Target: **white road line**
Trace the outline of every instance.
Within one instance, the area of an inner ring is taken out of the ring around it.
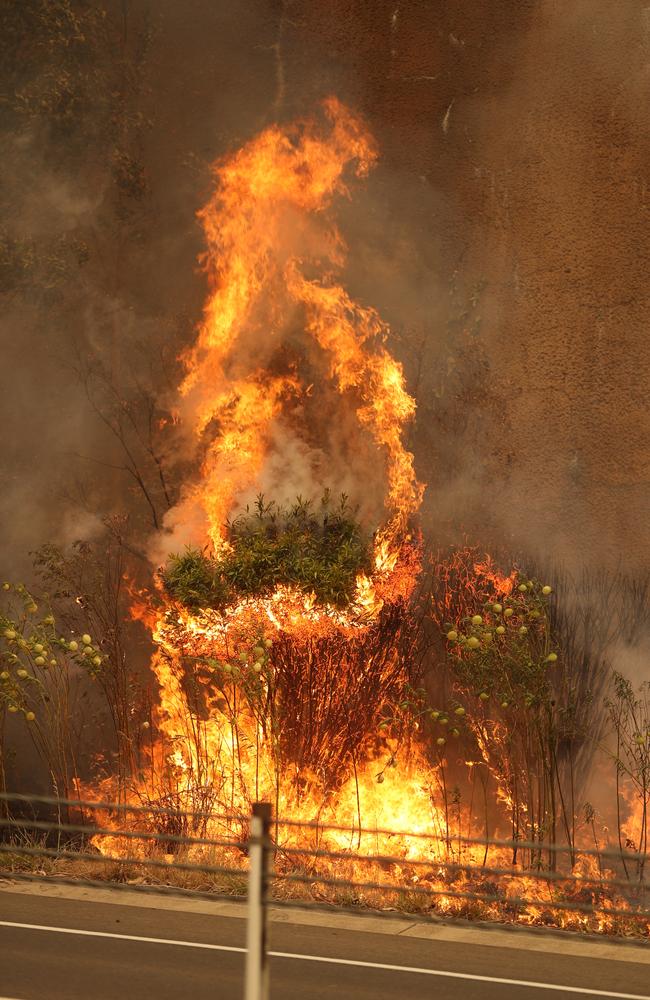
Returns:
[[[607,998],[614,1000],[650,1000],[650,996],[608,991],[531,981],[513,979],[398,965],[394,965],[303,954],[269,951],[270,957],[405,973],[412,973],[437,977],[533,988],[543,990]],[[220,945],[209,943],[193,942],[164,938],[158,938],[71,928],[65,928],[0,920],[0,926],[65,934],[177,946],[191,948],[244,954],[247,950],[242,947]]]

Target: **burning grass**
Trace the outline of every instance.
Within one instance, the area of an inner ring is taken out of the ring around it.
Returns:
[[[142,731],[136,767],[80,788],[82,797],[124,801],[153,810],[144,829],[159,838],[152,847],[119,836],[125,816],[101,813],[90,821],[115,828],[114,835],[81,837],[95,860],[74,861],[75,843],[44,861],[38,869],[54,875],[84,872],[84,877],[237,894],[244,878],[192,871],[174,865],[215,865],[244,871],[248,810],[256,798],[274,802],[277,898],[437,915],[542,924],[626,934],[647,934],[647,925],[624,914],[646,898],[644,863],[601,859],[599,852],[610,840],[591,806],[577,819],[580,789],[571,785],[571,772],[557,763],[576,754],[588,737],[571,712],[571,668],[556,637],[550,589],[521,573],[489,571],[468,551],[453,556],[456,577],[467,570],[469,582],[450,595],[448,567],[436,564],[442,590],[419,589],[407,599],[392,597],[367,624],[342,624],[316,610],[313,630],[305,627],[304,605],[290,631],[269,619],[264,602],[250,601],[246,613],[229,619],[219,612],[179,615],[165,605],[156,626],[159,703]],[[621,734],[616,774],[632,796],[619,821],[622,850],[642,850],[647,832],[647,705],[619,682],[611,691],[608,715]],[[43,635],[35,630],[32,598],[21,590],[26,605],[23,623],[6,617],[4,638],[16,682],[31,683],[19,675],[42,653]],[[179,835],[234,840],[239,846],[227,850],[177,843]],[[514,839],[510,852],[468,843],[493,831]],[[31,869],[17,842],[15,853],[1,863],[10,870]],[[92,662],[76,642],[56,638],[83,663]],[[296,816],[316,826],[284,828],[282,819]],[[412,832],[399,837],[383,835],[381,829],[398,827]],[[216,813],[243,817],[230,822],[211,817]],[[125,829],[137,830],[143,819],[134,816]],[[596,849],[597,857],[583,855],[586,842]],[[333,852],[333,859],[309,854],[311,850]],[[446,677],[441,690],[430,685]]]
[[[279,833],[270,885],[270,900],[285,904],[313,903],[363,912],[376,911],[410,914],[428,918],[449,918],[563,928],[582,933],[596,933],[643,939],[650,937],[646,894],[638,887],[617,878],[617,870],[605,868],[593,857],[578,854],[572,864],[561,864],[561,871],[508,864],[501,848],[493,847],[485,858],[482,848],[463,845],[459,851],[440,841],[419,846],[418,859],[374,861],[363,856],[389,850],[394,854],[409,853],[407,836],[392,835],[389,842],[373,834],[360,851],[356,835],[334,834],[325,827],[299,839],[301,848],[290,847],[296,838]],[[135,887],[244,898],[247,891],[247,861],[244,840],[231,848],[177,844],[146,844],[136,849],[132,840],[119,855],[119,837],[114,837],[103,856],[87,838],[76,838],[52,848],[45,837],[22,834],[0,856],[0,878],[34,875],[44,879],[128,885]],[[634,914],[637,908],[647,913],[643,918]]]

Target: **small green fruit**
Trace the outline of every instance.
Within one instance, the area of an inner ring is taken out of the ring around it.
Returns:
[[[466,712],[465,708],[462,706],[458,706],[455,710],[455,714],[459,716],[463,716],[467,713]]]
[[[467,640],[467,644],[468,648],[473,649],[477,649],[480,645],[480,640],[476,637],[472,636]]]
[[[489,694],[484,691],[479,694],[479,699],[482,701],[487,701],[489,698]]]
[[[17,634],[15,630],[11,629],[8,629],[3,632],[5,638],[11,641],[15,640]]]
[[[473,625],[478,625],[482,624],[483,620],[482,616],[477,614],[472,617],[471,621]]]
[[[458,635],[457,631],[452,629],[446,634],[446,638],[450,641],[452,642],[458,639]]]
[[[84,645],[90,645],[92,641],[91,636],[88,634],[83,634],[82,637],[82,641]]]
[[[511,608],[506,608],[504,612],[504,617],[511,617],[513,614],[513,609]]]
[[[542,589],[542,594],[546,596],[550,595],[552,592],[552,587],[547,585],[545,585]]]
[[[492,610],[497,614],[501,613],[503,609],[502,604],[498,603],[494,603],[492,606]]]
[[[523,583],[518,586],[518,591],[522,593],[525,593],[528,589],[527,584]]]
[[[34,712],[30,711],[26,712],[25,717],[26,721],[31,722],[35,721],[35,716]]]
[[[42,656],[37,656],[34,661],[36,665],[41,666],[45,664],[45,658]]]
[[[502,635],[506,633],[506,628],[503,626],[498,626],[495,631],[498,635]]]
[[[446,742],[446,740],[444,737],[441,737],[437,738],[436,743],[439,746],[444,746]]]
[[[523,636],[527,634],[529,629],[525,626],[521,626],[518,631],[519,631],[519,634]]]
[[[546,658],[546,662],[551,663],[552,663],[556,662],[558,658],[557,654],[552,652]]]
[[[79,649],[78,644],[75,640],[71,640],[68,645],[68,649],[73,652],[75,652]]]
[[[17,671],[17,676],[22,679],[28,677],[28,671],[23,668],[22,668],[18,670]]]

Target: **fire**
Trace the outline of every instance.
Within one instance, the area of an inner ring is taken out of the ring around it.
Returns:
[[[398,858],[373,878],[435,889],[438,912],[463,912],[465,894],[478,886],[462,866],[488,864],[488,848],[471,846],[472,836],[487,830],[488,816],[477,818],[473,792],[469,806],[447,784],[451,754],[445,736],[427,750],[421,736],[433,713],[425,710],[423,629],[412,599],[421,568],[420,542],[411,525],[423,496],[404,434],[416,411],[400,366],[387,349],[388,328],[375,310],[352,299],[340,280],[347,249],[331,215],[336,199],[349,196],[348,177],[364,178],[377,159],[375,144],[360,120],[333,98],[324,104],[323,119],[270,127],[214,167],[215,193],[199,215],[208,245],[202,260],[209,292],[196,341],[185,353],[176,418],[189,434],[198,472],[167,519],[163,549],[187,540],[222,557],[229,545],[226,523],[297,441],[314,482],[321,481],[330,443],[315,408],[325,405],[353,438],[352,454],[369,454],[372,460],[357,474],[360,488],[369,476],[382,496],[369,569],[358,574],[353,600],[345,607],[324,606],[296,586],[279,585],[270,593],[242,597],[224,609],[187,610],[161,591],[153,603],[134,593],[133,614],[150,627],[157,649],[151,665],[160,693],[141,751],[140,772],[123,795],[132,803],[155,803],[216,814],[206,829],[211,836],[245,836],[251,801],[264,799],[274,803],[280,874],[292,850],[313,876],[331,870],[301,857],[301,850],[327,848],[338,856],[330,863],[339,877],[369,877],[349,852]],[[503,574],[491,559],[468,549],[435,567],[444,595],[435,624],[461,622],[487,602],[512,596],[518,572]],[[511,879],[499,904],[486,871],[477,884],[484,887],[484,915],[502,913],[513,897],[531,895],[537,902],[523,911],[522,920],[547,920],[550,885]],[[488,720],[473,730],[481,761],[469,761],[470,785],[491,759],[488,744],[505,747],[503,728]],[[513,811],[507,776],[494,768],[495,798]],[[109,780],[85,795],[111,799],[116,784]],[[491,850],[492,867],[512,865],[514,857]],[[101,851],[120,850],[119,839],[94,841]],[[281,821],[288,817],[310,823],[306,830]],[[410,711],[419,719],[410,729],[405,720]],[[448,729],[458,737],[453,714]]]
[[[320,386],[327,380],[341,397],[341,405],[355,413],[360,432],[367,429],[386,468],[386,526],[377,544],[397,552],[408,518],[418,510],[424,490],[415,477],[413,458],[403,444],[405,426],[415,413],[415,403],[405,388],[403,370],[383,345],[389,329],[374,310],[354,302],[335,277],[345,262],[345,243],[329,216],[333,200],[347,195],[346,172],[363,178],[377,159],[374,143],[360,121],[333,98],[324,103],[325,126],[314,120],[287,127],[271,126],[236,153],[215,166],[216,192],[200,214],[208,247],[202,259],[210,290],[196,343],[184,354],[185,376],[180,389],[179,409],[184,425],[191,429],[203,455],[200,481],[187,487],[181,506],[172,513],[173,522],[192,525],[201,546],[208,538],[217,553],[224,544],[224,524],[244,494],[259,481],[279,419],[292,420],[291,406],[301,408],[311,394],[314,365],[321,369]],[[296,339],[294,325],[300,325],[302,343],[287,359],[288,344]],[[259,355],[266,354],[266,365],[259,368]]]
[[[173,800],[192,808],[198,800],[246,814],[252,799],[269,798],[284,813],[360,820],[360,810],[380,825],[409,808],[378,795],[387,761],[403,760],[412,787],[411,804],[431,816],[425,764],[377,735],[378,714],[384,705],[400,703],[406,686],[416,680],[408,605],[420,568],[419,542],[409,526],[424,493],[403,438],[416,406],[406,389],[402,368],[386,349],[388,328],[373,308],[355,302],[339,280],[347,250],[331,214],[336,200],[349,195],[347,178],[363,178],[376,161],[375,144],[360,120],[334,99],[325,102],[321,118],[283,127],[273,125],[214,167],[215,193],[199,214],[208,246],[202,260],[209,293],[195,343],[185,352],[176,419],[191,434],[199,471],[168,518],[169,545],[182,536],[219,557],[229,549],[226,521],[280,458],[285,479],[294,473],[282,450],[288,438],[300,441],[316,481],[329,446],[315,407],[326,405],[352,436],[352,452],[371,455],[362,474],[382,496],[369,571],[357,574],[355,595],[347,607],[324,606],[296,586],[279,585],[270,593],[242,597],[224,609],[191,611],[174,603],[161,588],[154,603],[135,593],[133,614],[151,628],[157,651],[152,663],[159,690],[144,779],[133,791],[137,800]],[[414,830],[426,820],[410,816]]]

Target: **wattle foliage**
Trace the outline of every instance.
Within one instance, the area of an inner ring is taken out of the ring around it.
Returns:
[[[317,603],[343,607],[352,602],[357,574],[370,569],[371,543],[349,509],[346,496],[342,495],[337,507],[333,508],[330,495],[326,491],[316,512],[311,502],[300,498],[287,510],[258,497],[254,508],[228,524],[228,540],[232,548],[227,554],[217,559],[204,551],[192,548],[170,558],[163,575],[164,586],[173,599],[190,608],[223,608],[242,597],[266,595],[280,584],[294,586],[306,593],[314,593]]]

